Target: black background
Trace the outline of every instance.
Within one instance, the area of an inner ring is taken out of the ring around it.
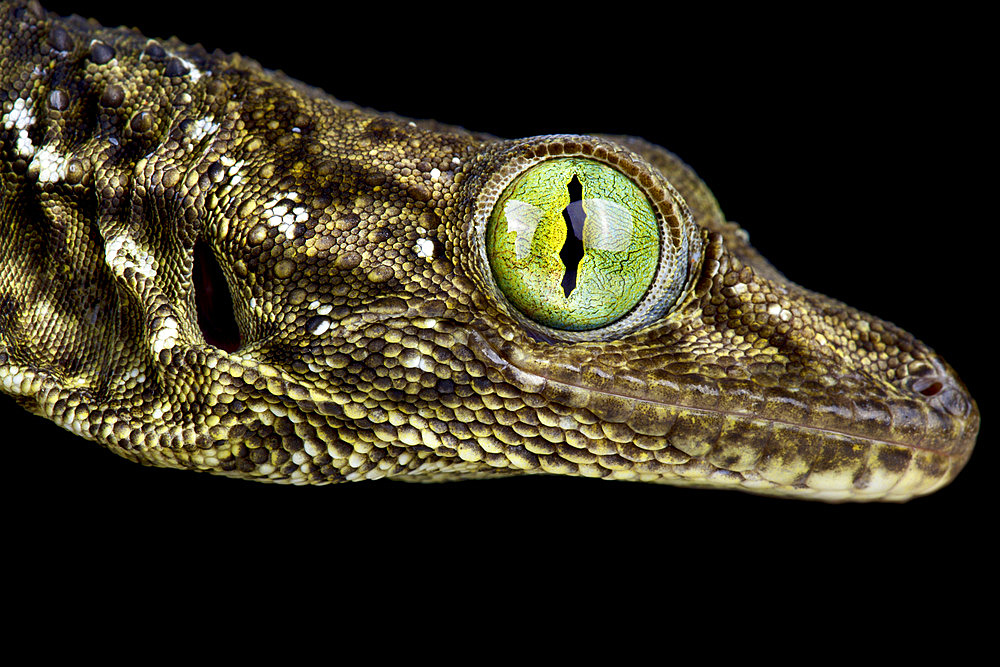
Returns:
[[[7,481],[17,492],[10,511],[13,541],[28,556],[84,552],[130,571],[193,577],[208,556],[290,575],[303,560],[414,590],[462,579],[490,589],[571,587],[626,591],[644,587],[660,596],[695,581],[727,599],[763,597],[867,599],[872,580],[880,582],[875,608],[906,597],[909,589],[971,591],[986,533],[995,531],[995,513],[987,510],[986,480],[995,461],[988,366],[997,349],[990,303],[995,214],[985,219],[987,184],[975,156],[987,152],[979,45],[969,29],[982,18],[750,11],[684,16],[658,8],[608,7],[544,12],[533,6],[364,5],[345,10],[334,4],[280,3],[264,13],[236,2],[109,3],[43,2],[53,11],[94,16],[106,25],[128,24],[156,37],[173,35],[229,52],[237,51],[351,102],[416,118],[431,118],[506,137],[562,132],[635,134],[665,146],[693,166],[714,191],[728,217],[744,225],[756,247],[792,280],[901,325],[942,353],[966,381],[985,416],[977,451],[957,481],[937,494],[902,505],[827,505],[761,498],[739,493],[548,477],[440,485],[377,482],[310,488],[269,485],[135,466],[20,410],[0,396]]]

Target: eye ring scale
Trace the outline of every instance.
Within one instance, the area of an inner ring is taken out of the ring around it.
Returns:
[[[508,157],[480,193],[473,230],[488,286],[509,314],[538,337],[556,341],[613,340],[651,324],[677,306],[701,255],[702,237],[683,198],[655,170],[636,155],[602,138],[557,135],[512,142]]]

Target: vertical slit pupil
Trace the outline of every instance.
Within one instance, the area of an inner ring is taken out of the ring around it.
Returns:
[[[575,174],[567,186],[570,202],[563,211],[563,217],[567,227],[566,239],[560,253],[560,257],[565,267],[565,271],[562,283],[564,294],[567,298],[576,286],[578,266],[584,255],[584,248],[582,243],[583,229],[586,216],[582,204],[582,186]]]
[[[207,244],[200,240],[195,244],[194,253],[193,280],[199,327],[207,343],[231,353],[240,347],[240,334],[238,325],[235,319],[232,297],[222,269]]]

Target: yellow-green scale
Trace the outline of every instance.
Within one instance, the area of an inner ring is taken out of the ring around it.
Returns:
[[[612,167],[585,158],[563,158],[546,161],[530,168],[507,187],[494,208],[487,227],[487,253],[497,285],[512,305],[534,321],[553,329],[579,331],[601,328],[619,320],[640,302],[654,280],[660,257],[660,232],[651,203],[635,183]],[[582,243],[582,257],[576,270],[575,286],[567,293],[564,281],[568,268],[561,254],[567,242]],[[575,204],[575,220],[583,220],[580,239],[568,238],[572,228],[563,212],[572,204],[572,186],[580,188],[579,202]]]

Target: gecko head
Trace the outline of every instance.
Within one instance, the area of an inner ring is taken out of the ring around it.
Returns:
[[[256,479],[308,483],[404,476],[429,480],[540,473],[711,486],[824,500],[905,499],[947,484],[967,460],[979,425],[976,407],[950,368],[923,344],[896,327],[791,284],[753,251],[735,226],[723,221],[704,185],[670,153],[637,141],[557,135],[508,142],[422,127],[386,117],[356,117],[334,140],[301,121],[286,137],[246,116],[247,133],[237,142],[234,119],[179,118],[130,174],[101,166],[83,177],[81,191],[100,183],[106,199],[92,217],[63,215],[59,202],[40,214],[38,227],[17,226],[0,277],[0,374],[4,389],[49,418],[134,460]],[[289,115],[307,120],[306,102],[285,90]],[[221,83],[214,94],[231,99]]]

